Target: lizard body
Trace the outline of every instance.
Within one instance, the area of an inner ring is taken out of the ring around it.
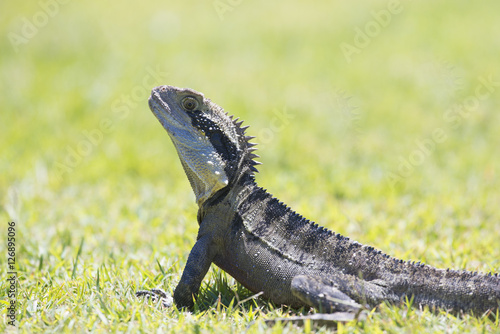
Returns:
[[[296,307],[311,306],[323,312],[358,312],[364,305],[375,306],[382,302],[398,303],[406,298],[413,298],[415,303],[457,312],[463,311],[478,314],[498,310],[500,302],[500,279],[497,274],[486,274],[435,268],[421,263],[413,263],[394,258],[370,246],[366,246],[318,225],[298,214],[256,184],[254,174],[257,166],[254,144],[249,141],[255,137],[247,136],[241,121],[235,120],[220,107],[196,91],[169,86],[161,86],[153,89],[149,102],[150,108],[171,137],[199,205],[198,217],[199,229],[197,240],[190,254],[180,281],[174,292],[173,300],[178,307],[191,307],[203,279],[213,262],[254,293],[262,292],[264,297],[278,304],[284,304]],[[156,289],[151,291],[139,291],[137,295],[167,297],[162,291]]]

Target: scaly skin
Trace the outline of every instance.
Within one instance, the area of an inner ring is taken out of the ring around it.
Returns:
[[[223,109],[196,91],[168,86],[154,88],[150,100],[150,108],[170,135],[195,194],[199,207],[198,216],[199,232],[180,281],[174,292],[174,301],[178,307],[191,307],[203,279],[213,262],[254,293],[263,292],[263,296],[278,304],[313,307],[322,312],[358,312],[364,305],[375,306],[384,301],[397,304],[406,298],[413,298],[416,304],[445,309],[454,312],[471,312],[477,315],[498,310],[500,302],[500,279],[497,275],[438,269],[423,264],[406,262],[389,256],[371,247],[362,245],[322,227],[300,216],[256,184],[254,176],[256,161],[253,146],[241,123],[224,113]],[[162,298],[168,306],[167,295],[159,290],[151,291],[139,291],[138,296],[147,295]]]

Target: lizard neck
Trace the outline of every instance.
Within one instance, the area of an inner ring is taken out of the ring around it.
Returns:
[[[249,172],[242,172],[238,177],[233,179],[227,186],[219,190],[205,201],[199,205],[198,216],[198,222],[200,225],[206,213],[211,211],[222,203],[225,203],[231,207],[231,211],[236,212],[239,205],[244,200],[252,193],[258,189],[260,189],[256,183],[253,173]]]

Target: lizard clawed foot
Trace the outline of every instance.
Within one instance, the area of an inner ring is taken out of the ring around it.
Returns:
[[[305,304],[313,307],[322,313],[324,312],[329,313],[346,312],[354,314],[358,314],[364,307],[356,302],[350,297],[348,295],[341,291],[339,287],[334,286],[334,282],[341,286],[349,286],[349,282],[345,282],[339,277],[335,278],[335,282],[318,277],[302,275],[298,275],[293,278],[291,285],[292,293]]]
[[[159,301],[164,308],[172,307],[173,303],[173,299],[171,296],[167,295],[165,291],[161,289],[152,289],[150,290],[140,290],[136,292],[136,297],[141,297],[146,296],[146,299],[151,299],[152,302],[156,303]]]

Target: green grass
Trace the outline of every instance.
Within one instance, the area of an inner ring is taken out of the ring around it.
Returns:
[[[288,324],[267,325],[263,320],[309,312],[273,305],[258,298],[243,301],[252,295],[215,268],[205,278],[196,311],[190,314],[145,303],[133,297],[137,289],[159,287],[171,292],[178,280],[197,233],[196,209],[193,195],[170,140],[146,106],[151,87],[165,83],[198,90],[251,125],[248,133],[258,136],[262,166],[257,182],[303,215],[331,229],[403,259],[422,260],[434,266],[500,272],[500,159],[497,151],[500,144],[500,85],[480,88],[483,78],[500,81],[499,1],[466,1],[404,2],[385,26],[371,32],[373,37],[348,60],[339,46],[354,43],[356,31],[375,26],[372,13],[387,9],[389,2],[294,1],[285,3],[240,1],[220,17],[212,2],[99,3],[72,1],[52,7],[46,23],[14,50],[12,33],[21,35],[26,20],[44,23],[39,2],[0,2],[0,106],[0,219],[1,233],[0,332],[7,327],[7,221],[16,221],[16,268],[19,278],[17,318],[20,332],[210,332],[290,333],[328,329]],[[381,305],[365,322],[341,324],[338,332],[499,332],[498,320],[437,314],[404,305],[400,307]],[[460,115],[453,106],[471,103]],[[478,88],[482,100],[472,100]]]

